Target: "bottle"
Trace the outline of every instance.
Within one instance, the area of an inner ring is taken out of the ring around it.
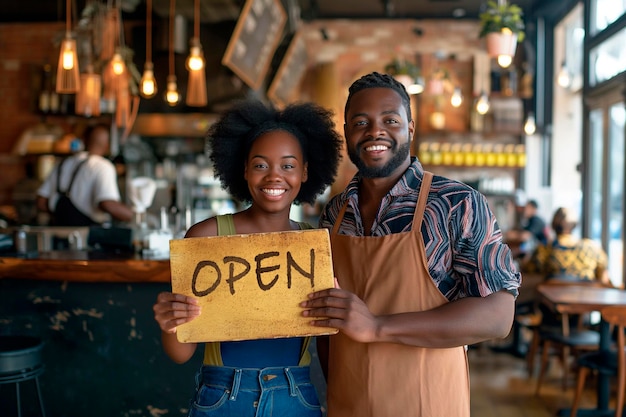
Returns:
[[[14,240],[14,244],[16,252],[19,255],[25,255],[27,252],[27,234],[25,230],[21,228],[15,232]]]

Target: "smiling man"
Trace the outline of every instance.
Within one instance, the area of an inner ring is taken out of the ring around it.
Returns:
[[[417,159],[410,156],[410,145],[414,130],[409,97],[403,86],[389,75],[370,73],[352,84],[346,106],[344,130],[349,157],[359,170],[346,188],[326,205],[319,226],[330,229],[334,268],[339,287],[314,293],[303,304],[305,316],[314,318],[313,324],[338,328],[339,334],[319,343],[320,360],[328,365],[328,416],[416,416],[420,417],[469,416],[469,382],[466,345],[506,336],[510,331],[514,314],[514,304],[521,278],[514,266],[509,248],[502,242],[501,233],[484,197],[465,184],[425,172]]]

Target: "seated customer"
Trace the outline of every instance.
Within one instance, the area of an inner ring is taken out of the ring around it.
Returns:
[[[549,244],[539,245],[532,254],[530,258],[522,264],[522,271],[542,274],[548,279],[555,278],[569,280],[598,280],[606,284],[611,285],[608,275],[607,266],[607,256],[601,246],[594,241],[586,238],[579,239],[571,234],[577,225],[578,221],[572,211],[566,208],[558,208],[552,219],[552,227],[556,235],[554,241]]]
[[[538,214],[538,204],[536,200],[528,200],[523,209],[522,219],[520,228],[510,230],[505,234],[504,239],[507,243],[513,247],[519,244],[519,247],[514,252],[516,258],[523,258],[527,256],[539,245],[546,245],[549,240],[549,232],[545,222]]]

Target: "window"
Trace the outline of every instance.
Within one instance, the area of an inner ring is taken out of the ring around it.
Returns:
[[[615,76],[620,73],[626,71],[626,48],[623,47],[626,43],[626,28],[624,28],[590,51],[590,67],[589,82],[590,86],[594,86]]]
[[[603,30],[618,19],[622,15],[626,12],[626,0],[591,0],[591,34],[593,35]]]

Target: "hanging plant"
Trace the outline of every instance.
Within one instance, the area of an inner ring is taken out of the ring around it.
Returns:
[[[525,26],[524,22],[522,18],[523,12],[519,6],[514,4],[509,4],[505,1],[500,0],[498,3],[492,0],[487,2],[487,8],[480,16],[481,26],[480,37],[484,37],[491,33],[511,32],[517,36],[517,41],[520,42],[524,40],[525,34],[524,30]]]
[[[405,60],[396,58],[385,66],[385,72],[393,76],[400,75],[407,75],[414,79],[416,79],[420,74],[420,69],[414,64],[410,61]]]

